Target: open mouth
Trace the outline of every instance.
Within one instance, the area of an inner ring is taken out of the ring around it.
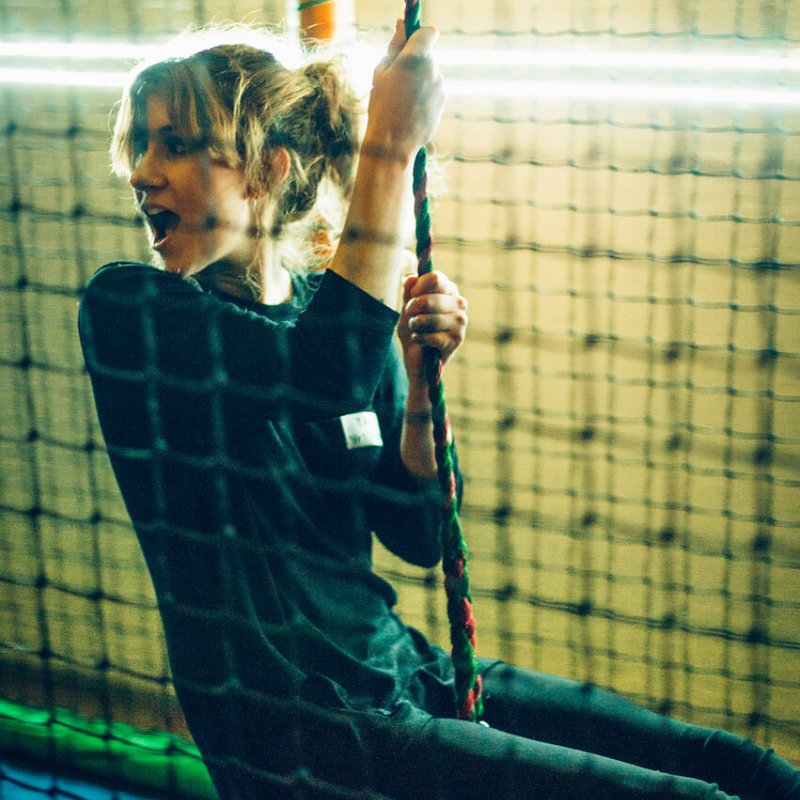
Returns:
[[[153,244],[154,249],[158,250],[166,241],[172,232],[176,229],[180,222],[180,217],[172,211],[166,210],[159,210],[152,213],[146,212],[146,218],[153,232],[154,241]]]

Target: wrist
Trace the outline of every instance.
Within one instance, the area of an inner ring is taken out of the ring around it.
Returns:
[[[431,414],[431,405],[428,387],[427,383],[423,381],[409,381],[409,385],[405,401],[404,409],[406,414]]]
[[[412,164],[416,151],[411,152],[391,137],[372,133],[368,129],[360,147],[360,160],[365,160],[386,165],[395,165],[405,172]]]

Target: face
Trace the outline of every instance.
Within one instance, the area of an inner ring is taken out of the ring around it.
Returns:
[[[166,270],[186,277],[196,273],[213,263],[225,261],[244,269],[253,261],[256,253],[256,241],[252,234],[253,214],[242,169],[228,166],[204,149],[193,148],[172,125],[165,102],[156,96],[147,101],[146,129],[136,137],[135,148],[137,155],[130,181],[138,204],[148,223],[153,248],[160,256]]]

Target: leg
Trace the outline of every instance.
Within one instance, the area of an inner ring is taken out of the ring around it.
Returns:
[[[219,795],[226,800],[354,800],[589,800],[732,800],[727,794],[702,781],[660,773],[594,755],[531,740],[474,723],[434,717],[409,705],[401,705],[392,716],[369,712],[323,710],[304,704],[283,707],[274,699],[257,714],[238,717],[240,746],[226,754],[225,762],[216,762],[226,773],[217,773]]]
[[[746,740],[725,732],[691,725],[659,715],[605,690],[495,662],[484,662],[485,719],[492,726],[524,737],[593,753],[655,770],[682,775],[717,784],[727,792],[756,800],[788,800],[800,797],[800,773],[784,760]]]
[[[620,755],[617,759],[565,747],[454,719],[438,719],[409,705],[401,705],[393,715],[325,709],[300,701],[230,692],[213,729],[219,730],[221,739],[204,741],[204,757],[214,775],[220,797],[226,800],[354,800],[507,800],[727,800],[731,797],[710,782],[633,765]],[[567,702],[551,702],[535,721],[543,730],[548,718],[554,732],[559,708],[564,710],[563,738],[568,738],[567,727],[581,728]],[[490,720],[502,721],[503,710],[516,707],[517,697],[501,697],[492,690],[487,696]],[[792,795],[764,794],[763,800],[792,799]],[[601,724],[586,713],[586,726],[596,728]],[[222,699],[213,695],[208,712]]]
[[[390,736],[399,740],[410,732],[411,737],[389,768],[376,773],[384,776],[377,789],[394,800],[580,800],[584,798],[595,800],[730,800],[729,796],[711,785],[699,780],[661,773],[591,754],[531,740],[473,723],[450,719],[429,718],[420,730],[412,731],[407,722],[396,721]]]

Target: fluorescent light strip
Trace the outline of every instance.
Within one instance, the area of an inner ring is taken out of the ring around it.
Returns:
[[[131,62],[140,62],[158,57],[166,51],[172,56],[191,53],[203,48],[204,34],[200,33],[196,36],[180,35],[159,44],[141,44],[121,42],[80,41],[76,42],[52,41],[0,42],[0,61],[5,62],[14,59],[47,63],[70,61],[103,61],[127,67]],[[220,31],[207,39],[208,43],[249,43],[256,47],[264,47],[267,42],[274,54],[281,62],[290,67],[298,66],[302,59],[300,43],[290,41],[286,36],[277,36],[267,38],[255,31],[233,29]],[[376,61],[382,57],[382,53],[376,57]]]
[[[54,86],[71,86],[89,88],[114,88],[118,90],[125,85],[128,79],[128,72],[111,72],[64,70],[58,69],[34,69],[0,68],[0,84]]]
[[[52,41],[31,41],[27,42],[0,42],[0,57],[5,58],[84,60],[107,60],[111,61],[130,60],[140,60],[156,54],[161,47],[157,45],[144,45],[121,42],[102,42],[82,41],[74,42]]]
[[[530,67],[563,69],[576,68],[594,68],[641,69],[661,71],[727,71],[739,74],[744,73],[776,71],[800,71],[800,52],[795,50],[778,53],[751,54],[740,52],[718,53],[639,51],[585,50],[578,52],[567,50],[541,50],[510,48],[504,50],[443,48],[437,50],[437,60],[443,67],[468,67],[484,69],[518,67]],[[75,42],[31,41],[27,42],[0,42],[0,58],[100,60],[139,60],[157,55],[164,45],[148,45],[120,42],[79,41]],[[371,65],[384,54],[377,48],[362,44],[356,48],[360,51],[357,61],[368,60]],[[231,39],[241,40],[247,33],[234,30],[229,33]]]
[[[447,92],[450,97],[498,98],[537,100],[559,100],[592,102],[623,101],[654,105],[656,104],[726,106],[767,106],[800,107],[800,92],[777,89],[741,88],[705,85],[629,83],[619,82],[530,81],[516,80],[462,80],[446,81]]]
[[[542,80],[511,79],[507,80],[479,79],[452,76],[447,79],[448,92],[453,97],[530,99],[580,101],[619,101],[655,104],[700,104],[718,106],[800,106],[800,91],[775,87],[731,87],[732,79],[720,86],[692,83],[649,83],[617,77],[607,80],[578,81],[571,77]],[[740,77],[743,72],[762,73],[782,69],[800,69],[800,57],[779,55],[744,56],[732,54],[696,54],[600,51],[595,52],[454,50],[442,49],[437,55],[444,69],[465,66],[479,66],[484,74],[493,68],[524,67],[575,68],[579,67],[649,69],[649,75],[657,71],[690,70],[695,77],[701,71],[729,70]],[[38,42],[0,44],[0,63],[8,63],[8,58],[36,61],[59,60],[105,61],[119,64],[152,56],[163,50],[163,46],[100,42]],[[0,83],[21,85],[64,86],[120,89],[128,79],[128,71],[112,70],[105,71],[16,66],[0,68]],[[349,59],[356,77],[370,75],[381,54],[375,47],[364,45],[352,50]],[[277,55],[291,65],[295,58],[282,41],[282,51]]]
[[[740,74],[745,73],[775,71],[800,71],[800,54],[768,54],[754,55],[739,53],[701,53],[683,52],[585,50],[578,52],[566,50],[521,50],[517,49],[495,50],[476,49],[464,50],[442,48],[437,51],[437,61],[442,66],[485,68],[516,68],[571,69],[575,68],[608,69],[629,69],[653,71],[725,71]]]
[[[701,86],[666,84],[645,84],[610,82],[491,80],[454,79],[445,81],[448,95],[455,98],[496,98],[559,101],[580,101],[589,102],[622,101],[650,104],[698,104],[718,106],[769,106],[800,107],[800,93],[777,89],[731,88],[726,86]],[[120,89],[128,80],[128,72],[73,71],[36,69],[0,69],[0,83],[19,85],[68,86],[108,89]]]

